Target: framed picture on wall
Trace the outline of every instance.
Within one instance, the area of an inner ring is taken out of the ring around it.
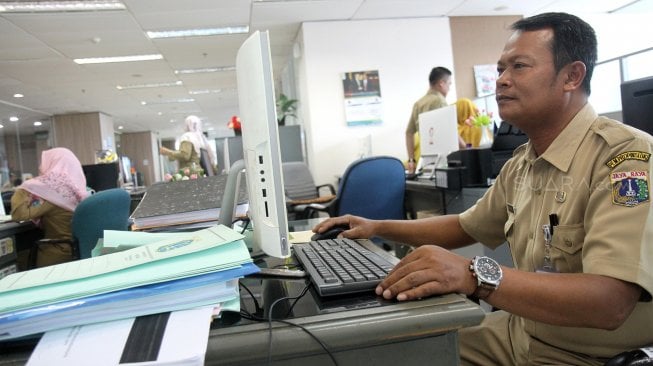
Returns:
[[[497,67],[496,64],[488,64],[486,65],[477,65],[473,66],[476,85],[477,97],[482,97],[490,95],[495,94],[496,85],[496,81],[498,77]]]
[[[343,87],[346,122],[348,126],[369,125],[382,124],[382,103],[378,70],[371,70],[369,71],[364,71],[346,72],[341,74]]]

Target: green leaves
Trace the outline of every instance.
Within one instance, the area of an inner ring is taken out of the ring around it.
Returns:
[[[295,113],[296,112],[298,100],[294,99],[289,99],[286,95],[282,93],[276,101],[277,113],[278,125],[285,125],[285,120],[287,116],[297,117]]]

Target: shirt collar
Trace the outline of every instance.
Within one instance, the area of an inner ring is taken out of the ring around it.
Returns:
[[[590,104],[586,104],[555,139],[547,149],[540,157],[548,162],[563,172],[567,172],[576,153],[593,122],[599,117]],[[535,152],[531,143],[529,141],[527,149],[527,160],[532,164],[537,158]]]
[[[432,89],[428,89],[427,94],[430,94],[439,96],[443,98],[444,98],[444,96],[440,91]]]

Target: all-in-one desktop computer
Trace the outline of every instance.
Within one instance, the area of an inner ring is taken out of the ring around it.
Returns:
[[[233,187],[238,185],[238,178],[244,165],[246,176],[249,200],[249,213],[253,230],[251,247],[260,249],[266,254],[274,257],[283,258],[291,256],[282,170],[268,32],[255,32],[242,45],[237,55],[236,67],[241,118],[243,147],[245,157],[244,164],[233,164],[224,197],[233,198]],[[295,256],[309,275],[318,293],[323,296],[368,291],[372,291],[399,260],[380,251],[370,240],[342,240],[316,241],[294,247]],[[222,211],[231,212],[229,202],[223,201]],[[220,222],[229,225],[229,219],[221,215]],[[333,268],[348,263],[352,264],[351,268]],[[352,263],[358,260],[361,266]]]

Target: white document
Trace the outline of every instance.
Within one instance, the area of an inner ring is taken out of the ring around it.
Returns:
[[[162,337],[160,348],[155,360],[138,362],[120,363],[121,358],[134,322],[135,318],[86,325],[58,330],[45,333],[34,350],[27,364],[28,366],[77,365],[111,366],[116,365],[203,365],[206,351],[210,325],[215,305],[196,309],[171,312]]]

